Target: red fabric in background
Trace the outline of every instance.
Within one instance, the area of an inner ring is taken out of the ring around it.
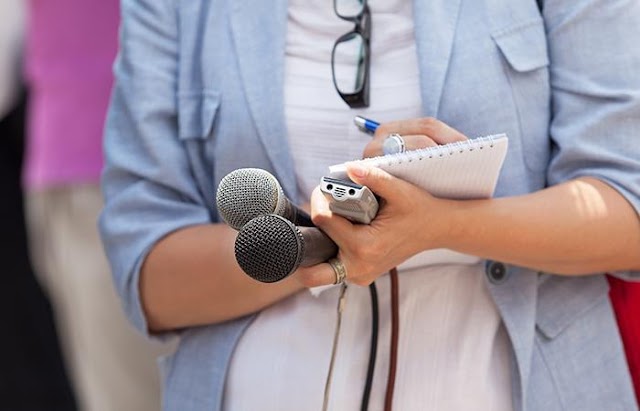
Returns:
[[[627,282],[611,276],[607,276],[610,287],[610,298],[614,309],[625,350],[636,394],[636,398],[640,398],[640,283],[632,282]]]

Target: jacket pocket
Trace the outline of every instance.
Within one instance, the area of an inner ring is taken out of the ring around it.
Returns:
[[[513,26],[498,30],[492,33],[492,37],[503,55],[513,70],[520,72],[527,72],[548,66],[549,62],[545,31],[543,22],[541,18],[535,18],[529,21],[517,24]]]
[[[213,91],[202,91],[204,92],[188,93],[182,94],[178,96],[178,121],[179,137],[182,140],[197,139],[206,139],[211,135],[216,115],[220,105],[221,96],[219,92]]]
[[[495,43],[504,59],[504,69],[512,91],[513,102],[516,106],[522,144],[522,153],[523,161],[531,171],[542,172],[546,169],[549,159],[550,148],[549,139],[549,127],[551,104],[551,96],[548,67],[550,63],[543,20],[539,15],[529,20],[517,23],[495,31],[491,35]]]

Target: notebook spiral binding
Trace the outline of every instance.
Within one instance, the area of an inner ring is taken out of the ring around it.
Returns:
[[[419,164],[423,159],[425,167],[447,170],[449,174],[458,176],[466,172],[464,164],[476,164],[472,167],[484,167],[484,163],[489,167],[497,166],[498,172],[505,157],[508,141],[506,133],[499,133],[457,142],[398,153],[356,160],[352,161],[367,166],[379,167],[394,175],[410,181],[422,178],[414,176],[415,171],[409,171],[406,166],[409,163],[415,163],[416,168],[421,168]],[[349,162],[329,166],[329,174],[335,178],[348,178],[347,167]],[[468,157],[469,162],[465,161]]]
[[[477,149],[482,150],[485,148],[493,148],[495,135],[481,137],[447,144],[429,147],[374,158],[364,160],[365,162],[378,161],[383,158],[386,160],[387,165],[394,164],[402,164],[404,161],[411,162],[415,160],[420,161],[424,159],[441,158],[453,155],[457,153],[461,154],[467,151],[473,151]]]

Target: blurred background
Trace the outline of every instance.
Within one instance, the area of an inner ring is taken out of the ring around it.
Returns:
[[[117,50],[120,0],[0,0],[0,190],[3,194],[0,204],[0,259],[6,266],[1,277],[0,317],[5,330],[0,339],[0,410],[96,410],[140,411],[160,409],[160,384],[155,359],[172,348],[147,341],[133,329],[126,320],[113,287],[108,266],[97,234],[96,221],[102,205],[99,182],[102,165],[102,131],[112,83],[112,66]]]

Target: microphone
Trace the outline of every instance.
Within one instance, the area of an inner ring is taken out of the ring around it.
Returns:
[[[266,283],[271,283],[279,281],[290,275],[300,266],[306,267],[324,262],[337,254],[338,247],[327,235],[317,228],[313,227],[298,227],[285,218],[274,214],[267,214],[253,219],[243,226],[236,239],[235,246],[235,254],[236,260],[245,273],[256,280]]]
[[[309,215],[292,204],[285,195],[277,179],[267,171],[255,168],[243,168],[231,172],[222,179],[218,188],[216,196],[216,202],[219,213],[223,220],[234,229],[239,230],[253,218],[267,214],[274,214],[284,217],[296,225],[310,227],[314,226]]]

